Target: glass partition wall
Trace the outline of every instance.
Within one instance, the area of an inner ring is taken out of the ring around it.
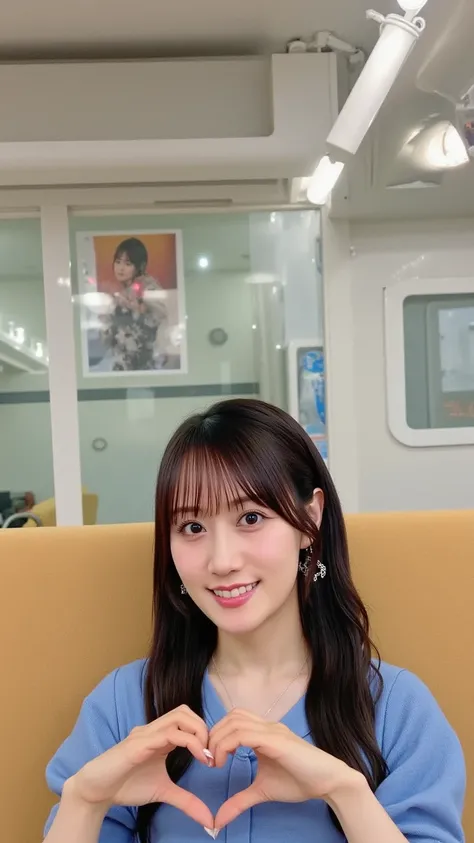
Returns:
[[[256,396],[289,410],[306,428],[326,459],[327,453],[320,221],[318,210],[256,210],[236,212],[199,211],[167,214],[150,209],[68,210],[66,206],[57,232],[59,251],[63,254],[69,228],[70,277],[58,279],[59,265],[53,266],[54,225],[48,224],[44,266],[48,332],[45,328],[41,262],[41,220],[35,219],[36,246],[26,244],[34,236],[26,224],[21,258],[14,252],[17,219],[5,221],[10,234],[2,240],[6,256],[0,274],[8,273],[14,296],[0,294],[0,309],[7,331],[17,322],[11,301],[20,300],[22,321],[38,374],[19,370],[0,373],[0,428],[6,436],[8,455],[0,456],[0,488],[31,491],[37,501],[53,496],[52,469],[57,483],[67,467],[63,450],[69,446],[68,490],[61,485],[63,496],[70,495],[58,523],[105,523],[147,521],[153,517],[153,490],[161,455],[172,432],[184,418],[224,397]],[[66,285],[74,344],[71,358],[69,345],[60,361],[61,342],[70,343],[65,330],[61,339],[58,321],[64,311],[54,303]],[[16,264],[26,278],[30,269],[35,279],[23,294],[10,269]],[[53,386],[61,381],[68,386],[65,395],[54,394]],[[48,368],[55,366],[55,374],[48,392]],[[71,411],[78,422],[60,424],[59,418],[72,419]],[[51,450],[50,401],[54,419]]]
[[[40,501],[52,500],[54,492],[48,369],[49,361],[45,315],[41,229],[39,213],[11,217],[0,218],[0,471],[0,526],[21,527],[25,522],[24,513]]]

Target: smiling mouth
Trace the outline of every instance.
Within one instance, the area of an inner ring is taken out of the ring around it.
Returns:
[[[231,599],[240,597],[248,593],[253,591],[257,586],[259,582],[255,582],[250,584],[229,590],[215,589],[211,589],[212,593],[216,596],[222,599]]]

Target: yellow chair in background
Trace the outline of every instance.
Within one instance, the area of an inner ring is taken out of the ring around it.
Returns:
[[[50,498],[35,505],[30,511],[33,514],[38,516],[41,521],[41,526],[48,527],[56,526],[56,513],[55,498]],[[82,500],[84,525],[94,525],[97,523],[98,501],[98,496],[83,489]],[[23,525],[23,529],[28,528],[36,528],[37,524],[30,519]]]

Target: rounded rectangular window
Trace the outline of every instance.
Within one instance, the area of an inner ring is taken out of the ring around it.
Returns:
[[[427,279],[402,282],[385,290],[387,391],[389,424],[392,434],[405,445],[418,446],[468,444],[474,442],[474,279]]]

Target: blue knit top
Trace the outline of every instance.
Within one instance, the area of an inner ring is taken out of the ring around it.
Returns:
[[[377,790],[376,796],[394,822],[410,843],[464,843],[461,819],[465,787],[465,765],[459,741],[429,690],[416,676],[407,671],[382,663],[384,690],[376,706],[376,736],[390,773]],[[146,724],[143,689],[147,661],[140,660],[119,668],[106,677],[85,700],[73,731],[59,749],[47,767],[47,782],[52,791],[60,796],[64,782],[87,762],[124,739],[135,726]],[[332,823],[327,805],[321,799],[298,804],[264,803],[243,814],[219,834],[218,843],[288,843],[291,839],[301,843],[343,843],[344,838]],[[255,775],[257,763],[254,752],[241,747],[223,768],[208,768],[194,760],[179,784],[196,794],[215,814],[222,803],[232,795],[250,785]],[[151,843],[205,843],[209,839],[201,827],[173,807],[162,805],[154,816]],[[116,807],[110,810],[104,821],[99,843],[135,843],[136,807]],[[206,724],[210,728],[227,713],[207,674],[203,683],[203,700]],[[283,723],[305,740],[311,742],[303,696],[283,719]],[[56,805],[47,821],[45,833],[49,830],[57,809]]]

